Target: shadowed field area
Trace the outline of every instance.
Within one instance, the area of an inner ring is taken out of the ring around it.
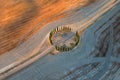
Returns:
[[[28,39],[42,27],[50,22],[52,22],[59,19],[63,18],[67,16],[69,16],[69,14],[67,14],[67,12],[73,9],[83,7],[88,5],[92,3],[97,0],[0,0],[0,34],[0,54],[4,53],[16,47],[16,46],[22,39],[27,33],[28,35],[25,40],[26,41]],[[41,25],[36,27],[37,24],[41,24]]]

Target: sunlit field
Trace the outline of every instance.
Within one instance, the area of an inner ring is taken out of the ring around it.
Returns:
[[[35,33],[40,29],[45,26],[45,25],[49,23],[60,19],[70,15],[68,12],[74,9],[82,7],[87,6],[96,1],[97,0],[0,0],[0,34],[0,54],[4,53],[12,49],[17,46],[17,45],[27,33],[28,34],[30,35],[27,35],[25,41],[28,39]],[[39,23],[40,25],[36,27]]]

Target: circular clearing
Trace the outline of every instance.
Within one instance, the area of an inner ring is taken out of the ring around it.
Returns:
[[[57,50],[61,52],[68,51],[72,50],[76,45],[77,47],[77,45],[79,42],[80,37],[78,33],[79,32],[73,32],[71,28],[67,26],[62,26],[64,27],[58,27],[50,32],[49,38],[51,45],[54,45],[56,49]]]

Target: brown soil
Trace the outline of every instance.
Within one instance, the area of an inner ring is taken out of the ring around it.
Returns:
[[[86,6],[96,0],[0,0],[0,33],[0,54],[4,53],[14,48],[20,41],[23,37],[25,35],[31,31],[34,28],[33,32],[27,36],[26,40],[39,30],[40,28],[44,26],[50,22],[60,19],[66,16],[67,16],[67,14],[62,12],[68,11],[77,7],[81,7]],[[41,26],[35,28],[35,24],[36,25],[41,22]],[[59,15],[60,14],[62,15]],[[59,16],[56,16],[57,15]]]

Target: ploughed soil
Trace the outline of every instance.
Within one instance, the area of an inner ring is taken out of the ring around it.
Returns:
[[[96,0],[0,0],[0,54],[2,54],[16,47],[17,45],[22,39],[26,34],[28,34],[25,40],[23,41],[26,41],[28,39],[40,29],[47,24],[56,20],[63,18],[67,16],[69,16],[69,14],[65,13],[73,9],[83,7],[89,5],[95,1]],[[41,23],[41,25],[37,27],[34,27],[39,23]]]

